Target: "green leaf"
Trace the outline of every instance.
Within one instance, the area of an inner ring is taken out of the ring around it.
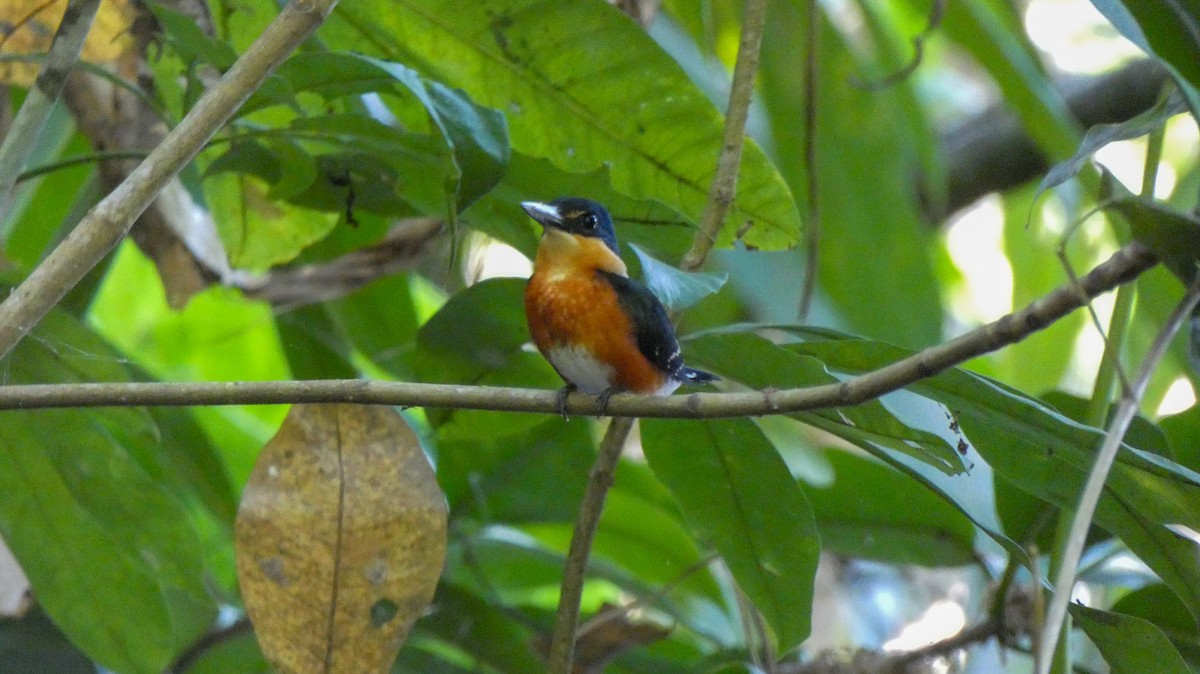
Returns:
[[[911,455],[946,473],[960,473],[964,467],[958,444],[961,439],[948,430],[948,412],[938,409],[940,425],[931,429],[928,420],[929,409],[902,394],[854,406],[797,413],[791,416],[805,423],[822,429],[873,452],[882,447]],[[829,372],[820,360],[792,352],[756,335],[736,331],[736,326],[726,331],[707,334],[685,340],[687,358],[725,377],[759,390],[780,389],[838,383],[839,379]],[[905,411],[912,416],[911,421],[904,416]]]
[[[0,502],[0,533],[29,577],[40,604],[70,639],[96,661],[118,671],[156,673],[209,626],[217,608],[205,581],[206,565],[194,513],[164,483],[186,485],[188,478],[155,481],[134,457],[186,449],[159,447],[152,419],[142,410],[132,409],[15,411],[0,413],[0,481],[7,486]],[[32,338],[23,341],[5,363],[9,383],[68,383],[82,381],[126,381],[118,360],[106,360],[106,351],[92,351],[98,340],[61,313],[51,313]],[[154,468],[172,476],[172,467],[165,461]],[[187,491],[179,496],[201,500]]]
[[[504,116],[495,111],[476,106],[463,94],[437,82],[424,79],[413,70],[400,64],[359,55],[345,58],[358,58],[374,66],[407,88],[424,106],[434,127],[438,130],[449,152],[446,175],[452,185],[447,195],[449,212],[457,213],[494,187],[503,174],[509,153],[506,122]]]
[[[374,364],[400,379],[409,379],[413,377],[412,359],[421,318],[415,297],[415,278],[408,275],[397,275],[380,279],[350,295],[327,303],[327,310],[344,339]]]
[[[1200,405],[1194,405],[1186,411],[1159,419],[1159,426],[1166,434],[1169,440],[1177,462],[1200,473]]]
[[[1114,603],[1112,607],[1112,612],[1141,618],[1152,623],[1168,637],[1186,658],[1195,663],[1200,661],[1200,634],[1197,630],[1197,621],[1171,589],[1162,583],[1155,583],[1130,592]]]
[[[438,478],[456,517],[475,513],[480,520],[513,523],[542,522],[572,522],[576,516],[585,488],[588,470],[595,457],[590,430],[586,424],[566,422],[556,416],[546,420],[542,415],[542,423],[523,433],[509,433],[458,440],[438,440]]]
[[[1113,674],[1143,674],[1150,671],[1159,674],[1191,674],[1191,670],[1163,633],[1150,622],[1137,617],[1089,608],[1078,604],[1072,604],[1069,608],[1072,617],[1096,646],[1112,669]]]
[[[805,49],[798,43],[807,21],[801,2],[779,2],[770,4],[763,45],[761,77],[764,109],[769,115],[776,159],[795,195],[805,194],[809,170],[815,170],[822,218],[818,271],[819,290],[813,306],[815,322],[843,326],[853,332],[917,347],[938,342],[944,321],[933,264],[934,236],[919,212],[913,194],[916,144],[931,133],[905,116],[905,94],[898,90],[870,91],[853,84],[852,78],[863,70],[860,37],[847,38],[822,19],[817,98],[817,168],[805,167],[802,123],[804,96],[800,73],[806,72]],[[757,303],[783,303],[781,312],[763,320],[795,320],[803,267],[810,263],[798,252],[773,259],[750,254],[733,274],[732,282],[741,294],[755,297]],[[783,293],[794,288],[796,295],[790,302]]]
[[[237,60],[238,54],[230,44],[207,35],[193,19],[158,2],[150,2],[148,7],[158,22],[167,43],[186,61],[202,61],[222,72],[228,69]]]
[[[1197,274],[1197,265],[1200,261],[1200,219],[1174,209],[1162,202],[1135,196],[1125,196],[1107,201],[1106,208],[1119,212],[1129,221],[1134,237],[1152,249],[1166,267],[1170,270],[1187,286]]]
[[[643,280],[669,311],[681,311],[692,306],[704,298],[717,292],[728,279],[728,274],[686,272],[658,261],[639,246],[631,243],[630,248],[635,252],[641,265]]]
[[[820,547],[811,508],[783,461],[759,430],[750,420],[695,421],[643,420],[643,447],[652,470],[671,490],[692,527],[721,553],[736,581],[771,626],[782,653],[795,647],[809,635],[813,582]]]
[[[806,492],[813,509],[824,548],[836,554],[876,560],[892,564],[915,564],[927,566],[951,566],[971,563],[974,559],[974,526],[963,514],[927,489],[884,465],[843,451],[832,450],[825,453],[835,470],[836,480],[827,487],[810,487]]]
[[[1022,489],[1061,508],[1074,508],[1103,432],[1077,423],[1030,397],[984,377],[954,368],[911,385],[910,390],[937,400],[953,411],[966,439],[998,474]],[[1095,523],[1118,536],[1173,588],[1194,613],[1200,614],[1200,564],[1192,543],[1181,540],[1161,525],[1170,522],[1200,530],[1200,475],[1156,455],[1125,445],[1114,464],[1095,516]],[[862,340],[840,337],[827,330],[793,329],[795,333],[822,340],[791,347],[801,353],[819,358],[828,366],[851,374],[876,369],[912,354],[908,351]]]
[[[496,278],[480,282],[455,295],[428,321],[421,327],[417,336],[417,349],[413,359],[414,371],[422,381],[454,383],[473,383],[488,371],[505,366],[529,339],[524,313],[524,279]]]
[[[477,3],[364,0],[340,5],[321,30],[322,38],[334,49],[352,49],[413,65],[426,77],[463,90],[477,102],[506,112],[514,150],[547,159],[568,172],[585,173],[607,165],[613,189],[636,199],[655,200],[697,222],[703,209],[721,142],[722,116],[666,54],[639,28],[614,8],[595,2],[562,3],[539,0],[505,0]],[[717,243],[727,246],[747,220],[751,223],[743,238],[750,245],[773,249],[793,245],[799,236],[799,218],[789,190],[757,146],[749,142],[742,157],[737,198]]]
[[[1170,117],[1187,111],[1187,105],[1181,96],[1174,92],[1169,96],[1161,98],[1153,107],[1130,119],[1119,123],[1098,125],[1089,129],[1079,147],[1071,158],[1052,167],[1043,178],[1038,187],[1035,199],[1048,189],[1059,185],[1076,176],[1095,152],[1111,143],[1141,137],[1163,126]]]
[[[1163,2],[1143,2],[1139,0],[1092,0],[1092,4],[1128,39],[1149,54],[1159,57],[1168,67],[1184,89],[1194,112],[1197,112],[1197,89],[1200,85],[1200,8],[1194,0],[1167,0]]]
[[[277,319],[280,340],[292,374],[295,379],[354,379],[360,374],[350,363],[349,345],[332,320],[325,305],[307,305],[281,314]]]

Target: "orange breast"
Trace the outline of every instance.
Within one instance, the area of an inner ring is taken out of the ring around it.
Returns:
[[[597,360],[610,366],[614,370],[610,386],[623,390],[641,393],[656,393],[664,383],[665,377],[639,352],[632,324],[621,310],[615,291],[594,269],[579,273],[564,273],[560,270],[536,271],[525,290],[525,306],[531,334],[539,350],[548,357],[556,349],[567,347],[586,349]]]

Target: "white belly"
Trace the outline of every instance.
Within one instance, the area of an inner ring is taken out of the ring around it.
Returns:
[[[575,385],[579,391],[593,395],[598,395],[613,387],[614,369],[594,358],[590,353],[583,349],[567,347],[555,347],[546,354],[547,358],[563,378]],[[669,378],[658,390],[651,392],[651,395],[662,396],[671,395],[680,385],[679,381]]]
[[[579,391],[594,395],[602,393],[611,387],[614,373],[613,368],[594,358],[590,353],[583,349],[567,347],[556,347],[546,352],[546,357],[564,379],[575,385]]]

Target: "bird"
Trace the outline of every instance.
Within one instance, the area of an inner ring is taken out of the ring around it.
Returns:
[[[521,207],[544,228],[524,295],[526,318],[535,345],[566,384],[558,393],[558,410],[564,418],[567,395],[576,390],[598,397],[602,413],[612,393],[623,392],[666,396],[684,383],[701,384],[719,380],[716,375],[685,366],[673,327],[662,303],[647,286],[629,277],[621,257],[611,216],[601,203],[584,198],[566,196],[549,202],[523,201]]]

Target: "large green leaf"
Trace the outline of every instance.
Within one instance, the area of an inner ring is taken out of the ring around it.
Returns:
[[[1199,113],[1200,93],[1196,92],[1200,85],[1200,4],[1193,0],[1168,0],[1160,2],[1144,2],[1140,0],[1092,0],[1092,4],[1114,25],[1121,34],[1149,54],[1157,56],[1168,66],[1183,89],[1195,114]]]
[[[414,374],[422,381],[444,383],[508,385],[554,388],[561,382],[541,355],[521,349],[530,340],[524,314],[523,292],[525,280],[512,278],[496,278],[480,282],[455,295],[419,330],[412,360]],[[515,433],[539,424],[545,417],[535,414],[519,414],[474,410],[426,410],[431,422],[455,438],[492,437],[499,433]]]
[[[411,364],[417,331],[422,318],[416,297],[418,281],[414,276],[397,275],[380,279],[348,296],[326,303],[326,308],[344,339],[377,366],[400,379],[409,379],[413,377]]]
[[[797,413],[794,417],[872,451],[880,446],[912,455],[946,473],[960,473],[964,468],[958,442],[961,438],[949,433],[947,423],[930,429],[928,422],[928,410],[902,394],[856,406]],[[840,380],[829,372],[820,361],[791,352],[753,334],[729,331],[708,334],[686,340],[686,352],[689,359],[727,378],[760,390],[780,389],[836,383]],[[948,419],[948,412],[939,409],[940,421]]]
[[[428,78],[465,90],[476,102],[502,110],[508,118],[513,148],[573,172],[590,172],[605,165],[615,190],[634,198],[659,201],[697,222],[703,209],[719,152],[722,126],[720,114],[645,33],[613,7],[598,1],[563,3],[544,0],[496,0],[468,3],[361,0],[340,4],[320,33],[331,48],[356,50],[413,66]],[[718,243],[728,244],[747,221],[752,223],[743,238],[748,244],[774,249],[796,243],[800,221],[786,185],[755,144],[749,142],[742,157],[737,198]]]
[[[1130,592],[1112,605],[1112,612],[1138,617],[1151,622],[1166,635],[1193,665],[1200,663],[1200,633],[1197,629],[1197,620],[1180,601],[1173,591],[1164,584],[1155,583]]]
[[[956,422],[969,441],[995,471],[1020,488],[1062,508],[1074,508],[1103,433],[1073,421],[1040,402],[990,379],[954,368],[913,384],[909,389],[939,401],[956,412]],[[1200,475],[1165,459],[1126,445],[1114,465],[1096,513],[1095,523],[1118,536],[1171,586],[1195,614],[1200,614],[1200,564],[1192,543],[1181,540],[1161,525],[1171,522],[1200,529]],[[833,369],[853,373],[876,369],[912,354],[908,351],[874,342],[833,336],[831,331],[797,331],[819,340],[789,347],[797,352],[817,358]]]
[[[1178,211],[1162,202],[1135,196],[1126,196],[1113,199],[1107,203],[1107,207],[1120,213],[1128,219],[1134,237],[1152,249],[1167,267],[1186,285],[1191,283],[1197,273],[1200,262],[1200,218]]]
[[[594,459],[593,441],[587,424],[567,422],[557,417],[543,418],[544,422],[526,432],[438,442],[438,478],[452,507],[454,516],[475,515],[480,521],[514,523],[539,522],[571,522],[576,517],[586,484],[588,468]]]
[[[671,490],[692,527],[722,554],[736,581],[770,625],[782,651],[791,650],[810,634],[813,581],[820,547],[811,508],[779,455],[750,420],[695,421],[643,420],[642,431],[643,446],[652,470]]]
[[[118,671],[156,673],[206,628],[215,615],[216,605],[205,582],[206,566],[195,514],[182,499],[205,500],[192,492],[172,493],[190,483],[188,478],[177,476],[178,465],[167,461],[150,464],[159,480],[152,479],[136,457],[208,449],[203,443],[193,447],[160,447],[154,422],[144,410],[130,409],[11,411],[0,414],[0,483],[6,484],[4,498],[0,500],[0,533],[28,575],[42,607],[71,640],[98,662]],[[120,361],[83,327],[60,313],[51,313],[32,337],[23,341],[4,364],[8,382],[15,383],[123,380]]]
[[[1148,672],[1159,674],[1190,674],[1192,671],[1162,632],[1150,622],[1137,617],[1093,609],[1079,604],[1072,604],[1070,608],[1071,615],[1099,650],[1112,669],[1113,674],[1142,674]]]
[[[851,81],[862,72],[857,39],[840,36],[827,22],[822,22],[816,137],[817,166],[804,166],[802,73],[806,72],[805,51],[796,41],[807,21],[796,3],[772,2],[763,45],[762,86],[764,109],[770,116],[773,149],[781,169],[795,193],[804,194],[809,174],[815,170],[822,216],[818,268],[819,292],[812,319],[823,324],[841,326],[853,332],[914,346],[933,344],[940,338],[943,319],[933,267],[933,234],[921,219],[913,193],[913,173],[919,168],[915,143],[928,133],[905,117],[905,94],[901,91],[868,91]],[[810,263],[797,254],[770,271],[762,283],[735,272],[732,280],[745,294],[779,296],[781,287],[799,288],[803,281],[802,266]],[[767,316],[764,320],[795,320],[796,304],[792,302],[783,316]],[[752,259],[747,264],[760,269],[771,262]]]
[[[951,566],[971,563],[974,559],[974,526],[962,513],[924,487],[882,464],[842,451],[828,451],[827,456],[835,471],[836,479],[829,487],[811,487],[805,491],[810,499],[825,549],[841,555],[871,559],[893,564],[917,564],[927,566]]]

